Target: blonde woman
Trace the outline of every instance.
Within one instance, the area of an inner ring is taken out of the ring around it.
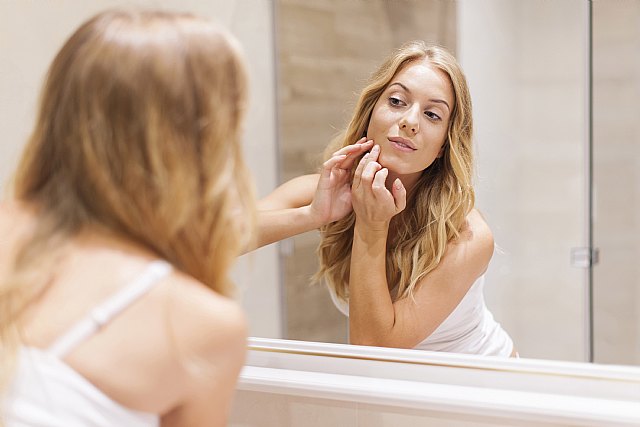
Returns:
[[[483,297],[484,275],[493,253],[494,245],[491,231],[479,213],[474,208],[471,101],[465,77],[453,56],[441,48],[414,41],[397,50],[373,75],[361,94],[348,129],[329,146],[329,155],[320,174],[301,177],[286,183],[260,202],[260,244],[318,227],[321,231],[319,279],[324,279],[338,308],[349,317],[350,342],[356,344],[502,356],[516,355],[512,341],[486,308]],[[286,217],[295,218],[294,225],[287,226]]]
[[[240,153],[239,138],[246,97],[244,66],[235,42],[209,22],[185,14],[108,11],[90,19],[70,37],[54,59],[45,82],[35,128],[22,157],[15,181],[14,199],[0,205],[0,367],[2,375],[2,423],[8,427],[21,425],[80,426],[225,426],[234,387],[245,355],[246,327],[241,308],[228,297],[227,272],[253,225],[253,195]]]

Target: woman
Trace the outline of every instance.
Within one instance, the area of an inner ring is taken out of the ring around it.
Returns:
[[[347,130],[328,147],[330,155],[320,174],[301,177],[288,182],[260,202],[260,243],[267,243],[314,227],[321,227],[320,268],[316,278],[326,280],[335,303],[349,318],[350,343],[358,344],[503,356],[516,355],[511,339],[487,310],[482,295],[484,276],[494,248],[491,231],[474,207],[471,100],[465,78],[455,59],[442,48],[426,46],[423,42],[412,42],[399,49],[376,71],[361,95]],[[286,215],[297,215],[295,226],[286,227]]]
[[[3,418],[5,425],[196,426],[224,426],[246,347],[246,324],[241,309],[228,296],[227,272],[253,225],[254,201],[239,147],[240,129],[247,96],[245,70],[235,42],[211,23],[186,14],[109,11],[88,20],[71,36],[54,59],[45,82],[35,128],[18,167],[13,199],[0,206],[0,331],[3,383]]]

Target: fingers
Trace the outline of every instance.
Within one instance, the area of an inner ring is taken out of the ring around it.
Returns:
[[[406,206],[406,190],[400,179],[397,177],[393,184],[392,189],[392,193],[395,203],[397,212],[400,212],[404,210]]]
[[[368,140],[364,137],[358,141],[354,144],[344,147],[334,153],[333,152],[333,156],[340,155],[347,155],[346,160],[341,164],[341,168],[348,169],[352,167],[357,157],[366,151],[370,149],[373,145],[373,140]]]
[[[362,182],[365,177],[367,181],[370,184],[373,178],[373,176],[381,167],[376,161],[378,157],[379,153],[379,146],[375,145],[372,149],[371,152],[362,157],[356,169],[354,176],[352,187],[354,188],[358,188]],[[368,167],[374,169],[367,170]],[[365,176],[365,171],[367,173]]]
[[[325,171],[329,171],[333,168],[340,164],[347,156],[346,154],[342,154],[340,155],[335,155],[333,156],[323,163],[323,170]]]
[[[388,176],[388,168],[382,168],[376,173],[373,179],[372,188],[374,195],[378,198],[384,196],[388,192],[385,186],[385,183]]]
[[[361,151],[365,148],[369,148],[369,146],[374,142],[371,140],[366,140],[366,137],[363,137],[355,143],[345,146],[333,153],[333,155],[347,154],[353,152]]]

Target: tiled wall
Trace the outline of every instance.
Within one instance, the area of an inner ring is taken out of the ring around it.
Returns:
[[[313,1],[297,0],[277,0],[276,36],[278,47],[278,82],[281,171],[281,182],[302,174],[315,173],[320,163],[325,146],[337,132],[344,128],[367,77],[390,51],[408,40],[421,39],[443,45],[455,52],[455,3],[444,0],[352,0],[348,1],[332,0]],[[318,241],[317,233],[313,232],[298,236],[285,243],[284,276],[286,303],[286,338],[332,342],[346,342],[347,327],[345,318],[333,306],[324,285],[310,286],[309,279],[317,269],[317,258],[315,251]]]
[[[511,418],[501,418],[489,416],[481,417],[457,413],[408,409],[382,405],[376,405],[325,399],[320,399],[246,391],[238,391],[228,427],[383,427],[541,427],[540,421],[525,421],[515,416]],[[543,423],[544,427],[562,427],[568,424]]]

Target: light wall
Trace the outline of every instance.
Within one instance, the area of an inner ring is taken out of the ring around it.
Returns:
[[[254,176],[259,178],[256,182],[258,194],[265,195],[276,186],[276,166],[275,83],[272,3],[268,0],[196,0],[130,1],[96,0],[19,1],[3,0],[0,4],[0,131],[2,138],[0,145],[0,184],[6,190],[9,186],[9,178],[34,122],[38,93],[48,66],[57,51],[79,24],[101,10],[116,7],[147,7],[186,11],[210,18],[231,31],[240,41],[244,48],[250,77],[250,106],[245,127],[244,148],[245,157]],[[279,266],[276,247],[272,245],[241,259],[233,274],[240,288],[243,305],[247,308],[251,335],[279,337],[281,333]]]
[[[586,303],[587,269],[570,266],[571,248],[586,246],[587,201],[586,149],[587,123],[587,40],[586,1],[568,0],[564,2],[491,0],[458,0],[458,58],[467,75],[474,105],[474,119],[477,160],[477,206],[483,213],[492,229],[497,247],[488,271],[485,291],[488,306],[510,334],[518,351],[525,357],[581,361],[586,360]]]

